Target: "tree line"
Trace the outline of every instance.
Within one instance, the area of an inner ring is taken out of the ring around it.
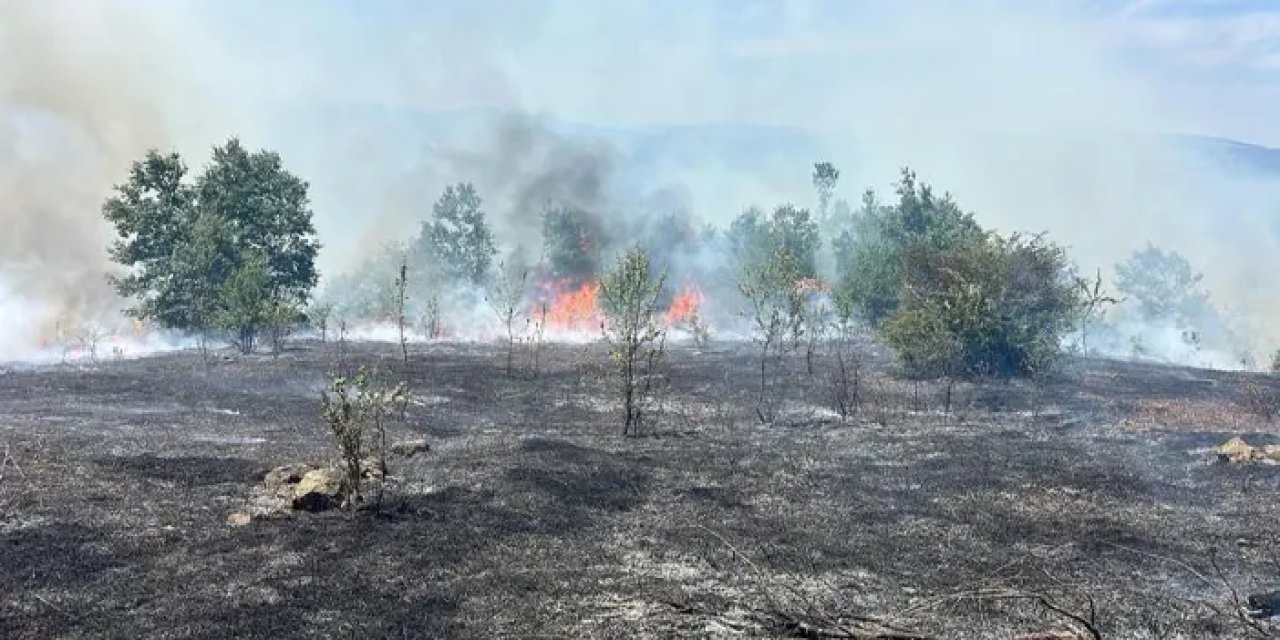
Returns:
[[[865,325],[895,350],[905,371],[913,376],[1024,375],[1047,371],[1062,354],[1067,334],[1105,333],[1105,307],[1120,301],[1102,290],[1100,273],[1090,288],[1062,249],[1044,234],[1002,235],[982,227],[972,214],[904,168],[889,203],[867,189],[856,209],[836,197],[841,172],[826,162],[813,165],[816,212],[785,202],[769,212],[750,207],[724,228],[694,228],[687,218],[671,215],[648,221],[628,246],[611,247],[600,215],[551,202],[542,213],[541,255],[534,261],[518,249],[497,264],[498,248],[478,191],[467,181],[446,187],[413,237],[388,247],[352,275],[330,278],[330,288],[341,292],[342,316],[371,316],[438,328],[441,290],[468,290],[491,302],[511,335],[513,319],[527,292],[530,264],[549,277],[613,277],[611,290],[645,291],[646,307],[658,312],[677,279],[671,271],[681,255],[701,255],[695,276],[711,288],[722,280],[749,320],[762,348],[762,397],[771,358],[791,349],[830,339],[838,326]],[[213,149],[209,163],[195,176],[177,153],[148,152],[106,201],[102,211],[117,233],[108,252],[126,270],[112,279],[117,291],[132,302],[130,315],[203,337],[218,334],[248,353],[266,337],[274,352],[289,329],[305,322],[324,327],[334,301],[307,307],[319,278],[314,262],[320,247],[312,221],[307,183],[284,168],[278,153],[249,150],[233,139]],[[1193,289],[1199,278],[1180,257],[1150,247],[1117,268],[1117,285],[1151,314],[1203,314],[1206,297]],[[630,255],[627,276],[604,274],[607,255]],[[635,282],[641,263],[657,289]]]

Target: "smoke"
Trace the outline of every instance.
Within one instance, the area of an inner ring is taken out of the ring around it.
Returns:
[[[829,159],[843,170],[838,196],[853,201],[864,186],[888,191],[901,165],[908,165],[997,230],[1045,231],[1067,245],[1084,271],[1109,268],[1148,241],[1186,255],[1203,273],[1212,299],[1256,326],[1254,352],[1280,343],[1276,301],[1261,288],[1278,268],[1277,180],[1245,173],[1161,133],[1210,133],[1280,143],[1270,112],[1280,83],[1254,69],[1251,82],[1216,79],[1227,55],[1198,38],[1189,57],[1180,36],[1195,29],[1169,29],[1181,2],[1135,3],[1125,8],[1061,1],[700,3],[550,1],[539,3],[389,3],[372,7],[287,0],[265,6],[250,2],[0,2],[0,225],[0,309],[7,311],[0,335],[0,358],[43,338],[64,315],[112,316],[120,306],[103,282],[108,234],[100,220],[99,204],[147,147],[179,148],[195,170],[208,147],[232,135],[280,152],[287,166],[311,182],[324,278],[355,270],[384,243],[413,236],[445,184],[473,180],[503,246],[538,257],[542,213],[551,202],[586,213],[615,247],[639,241],[672,214],[685,226],[724,225],[747,205],[813,204],[809,164]]]
[[[0,229],[0,360],[27,356],[33,348],[56,339],[56,333],[78,333],[86,322],[117,323],[119,306],[106,282],[108,231],[98,212],[110,184],[124,179],[128,166],[148,148],[172,143],[164,110],[169,107],[153,89],[160,86],[167,95],[182,92],[183,82],[166,63],[182,56],[164,56],[166,41],[142,13],[91,2],[34,3],[4,2],[0,4]]]

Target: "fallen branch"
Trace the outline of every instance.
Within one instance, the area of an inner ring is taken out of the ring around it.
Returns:
[[[882,620],[867,616],[826,616],[817,613],[810,597],[789,585],[778,585],[752,560],[720,534],[702,525],[694,525],[695,528],[712,536],[731,552],[732,556],[741,559],[751,570],[755,577],[755,585],[767,603],[765,608],[756,607],[752,609],[758,622],[769,628],[775,633],[784,637],[818,639],[871,640],[932,640],[931,636],[924,635],[899,628]],[[789,608],[774,595],[774,589],[784,589],[803,602],[807,619],[789,612]],[[846,621],[868,628],[858,628],[847,626]]]
[[[1026,600],[1035,602],[1045,609],[1066,619],[1076,633],[1092,640],[1104,640],[1093,621],[1065,609],[1044,594],[1017,589],[972,589],[939,596],[931,601],[936,604],[968,600],[981,601],[1004,600]],[[1093,605],[1090,599],[1090,608],[1092,612]]]

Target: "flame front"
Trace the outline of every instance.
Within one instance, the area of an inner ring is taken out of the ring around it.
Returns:
[[[704,300],[702,293],[695,287],[690,285],[677,294],[665,314],[665,321],[668,326],[675,326],[698,318],[698,312]]]
[[[552,282],[550,299],[546,306],[544,319],[548,327],[562,331],[580,331],[585,332],[598,331],[601,325],[601,316],[598,306],[599,282],[595,280],[590,280],[576,287],[566,281]]]

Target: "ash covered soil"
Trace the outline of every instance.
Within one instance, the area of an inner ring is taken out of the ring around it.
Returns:
[[[1267,377],[1102,361],[1073,362],[1050,381],[957,383],[947,412],[945,384],[901,381],[874,350],[864,352],[858,413],[844,421],[830,409],[830,361],[808,375],[803,355],[786,360],[778,420],[762,425],[754,412],[759,361],[751,344],[674,348],[653,434],[624,439],[600,346],[544,346],[537,375],[521,352],[515,375],[506,375],[503,346],[419,344],[405,364],[393,345],[353,345],[347,365],[377,364],[388,377],[409,382],[414,395],[405,424],[394,425],[391,439],[427,438],[431,452],[392,461],[387,498],[381,511],[302,513],[230,527],[227,515],[243,509],[265,472],[274,466],[335,456],[317,401],[335,365],[335,347],[309,341],[273,358],[181,353],[130,361],[7,369],[0,381],[0,586],[0,638],[197,637],[664,637],[751,636],[1001,638],[1084,628],[1077,615],[1107,638],[1259,638],[1272,624],[1240,616],[1234,599],[1280,583],[1280,466],[1218,464],[1211,448],[1239,432],[1255,445],[1276,442],[1274,427],[1237,407],[1245,391],[1275,390]]]

